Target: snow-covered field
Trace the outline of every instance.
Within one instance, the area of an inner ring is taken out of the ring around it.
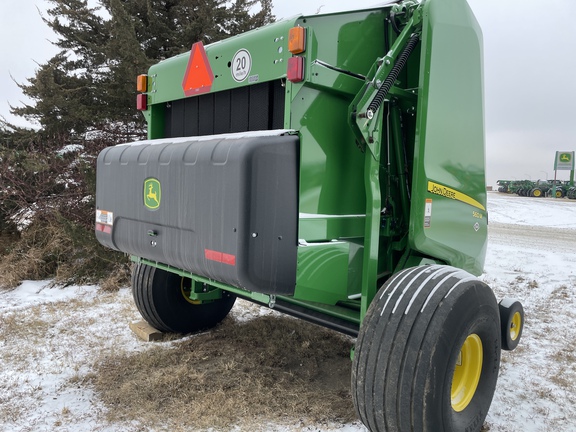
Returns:
[[[503,352],[500,376],[496,393],[486,421],[492,431],[530,431],[537,432],[554,431],[571,432],[576,430],[576,201],[560,199],[529,198],[491,193],[489,197],[489,247],[483,278],[495,291],[498,297],[509,296],[521,299],[525,309],[526,323],[520,346],[513,352]]]
[[[501,372],[495,397],[483,430],[492,431],[576,431],[576,213],[576,201],[526,198],[489,193],[489,246],[484,279],[498,295],[521,298],[526,312],[526,324],[520,348],[513,352],[503,352]],[[128,322],[140,319],[127,288],[112,292],[103,292],[92,287],[50,288],[46,282],[25,282],[15,290],[0,292],[0,431],[90,431],[149,430],[135,423],[109,424],[105,419],[106,409],[93,390],[84,384],[94,361],[103,355],[125,350],[144,351],[151,345],[140,341],[129,331]],[[366,430],[358,423],[340,426],[304,425],[300,419],[293,425],[270,426],[276,430],[335,430],[352,432]],[[233,314],[241,320],[260,313],[242,303],[234,307]],[[18,325],[25,319],[27,326]]]

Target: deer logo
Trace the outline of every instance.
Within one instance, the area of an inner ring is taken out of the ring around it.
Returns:
[[[160,183],[157,179],[153,178],[147,178],[144,183],[144,204],[147,208],[151,209],[155,209],[159,208],[161,199],[161,188]]]

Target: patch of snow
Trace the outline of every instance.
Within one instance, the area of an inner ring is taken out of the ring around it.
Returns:
[[[78,152],[84,149],[84,146],[80,144],[69,144],[67,145],[66,145],[56,152],[57,155],[61,156],[67,153],[76,152]]]
[[[489,205],[488,209],[489,215],[489,223],[494,222],[516,225],[558,228],[563,228],[576,229],[576,200],[549,198],[537,198],[521,197],[516,195],[493,192],[488,194]]]

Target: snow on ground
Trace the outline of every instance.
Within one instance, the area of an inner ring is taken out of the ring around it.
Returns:
[[[520,345],[514,352],[502,352],[501,372],[496,392],[487,420],[491,431],[529,432],[562,431],[576,431],[576,330],[574,326],[576,317],[576,200],[531,198],[489,193],[489,245],[483,278],[495,291],[499,298],[506,296],[521,299],[525,310],[526,324]]]
[[[576,229],[576,200],[545,198],[530,198],[493,192],[488,194],[489,202],[489,223],[495,222],[516,225],[527,226],[561,228]]]
[[[493,432],[576,431],[576,327],[576,226],[576,201],[528,198],[489,193],[489,248],[483,279],[494,289],[498,297],[516,297],[522,300],[526,313],[526,325],[520,347],[515,352],[503,352],[500,380],[484,429]],[[128,288],[112,293],[104,293],[92,287],[52,288],[48,281],[25,283],[13,291],[0,291],[0,431],[96,431],[140,430],[137,424],[107,424],[104,418],[105,408],[91,389],[82,385],[93,359],[116,350],[143,351],[151,345],[138,341],[126,324],[139,319]],[[357,432],[366,430],[357,423],[329,429],[322,425],[310,425],[303,429],[301,423],[294,427],[278,425],[270,428],[276,430],[331,430]],[[240,303],[232,312],[240,319],[250,319],[255,313]],[[31,324],[24,330],[14,324],[24,319]]]

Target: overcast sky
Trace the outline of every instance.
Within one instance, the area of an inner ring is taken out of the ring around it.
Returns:
[[[484,35],[487,155],[487,181],[493,185],[499,178],[535,180],[546,176],[552,179],[555,151],[576,151],[576,0],[468,0],[483,30]],[[25,99],[10,77],[21,83],[34,75],[38,63],[43,63],[57,52],[49,41],[55,39],[38,13],[46,10],[47,2],[43,0],[3,0],[0,21],[0,115],[17,124],[26,125],[23,120],[9,116],[9,104],[18,105]],[[372,6],[381,2],[372,0],[273,0],[275,14],[278,19],[299,14],[314,14],[319,10],[323,13]],[[559,178],[568,179],[568,171],[559,172]]]

